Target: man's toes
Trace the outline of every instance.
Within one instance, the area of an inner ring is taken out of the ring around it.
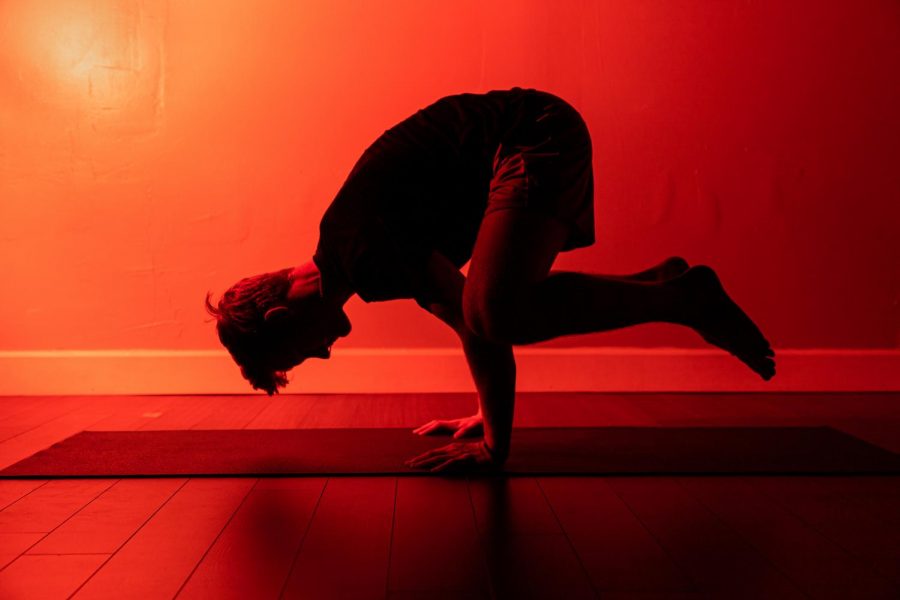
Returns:
[[[673,270],[682,273],[688,270],[690,266],[687,260],[679,256],[673,256],[666,261],[668,266]]]
[[[686,272],[690,268],[688,262],[683,258],[676,256],[674,256],[667,259],[657,267],[657,269],[664,280],[674,278],[679,276]]]
[[[771,379],[775,374],[775,363],[771,358],[765,357],[755,357],[744,361],[758,374],[764,379],[767,380]]]

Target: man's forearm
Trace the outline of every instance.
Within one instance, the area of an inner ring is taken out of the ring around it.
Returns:
[[[485,440],[489,448],[501,461],[506,459],[509,452],[515,399],[516,369],[512,347],[507,344],[498,344],[492,343],[471,333],[464,333],[460,337],[467,361],[479,395],[479,409],[482,414]]]

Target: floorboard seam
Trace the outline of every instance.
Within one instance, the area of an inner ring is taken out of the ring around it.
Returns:
[[[0,570],[1,571],[8,567],[21,557],[25,555],[30,549],[34,547],[50,535],[56,530],[86,507],[92,503],[121,480],[118,479],[99,492],[96,496],[92,498],[85,504],[47,532],[37,532],[40,533],[45,533],[39,539],[24,550],[12,561],[3,566]],[[104,553],[96,553],[100,555]]]
[[[71,409],[64,412],[62,414],[58,414],[52,418],[45,421],[25,430],[15,434],[7,438],[0,440],[0,445],[15,438],[30,432],[38,428],[76,412],[85,408],[76,404]],[[23,411],[23,413],[28,411]]]
[[[693,589],[690,591],[702,594],[708,593],[702,589],[696,580],[684,566],[674,557],[665,544],[654,533],[621,495],[605,479],[603,482],[609,492],[613,494],[632,515],[672,563],[691,585]]]
[[[215,537],[210,543],[200,558],[193,567],[190,572],[185,578],[172,598],[175,600],[180,594],[191,578],[207,556],[210,551],[219,539],[225,530],[240,510],[258,484],[260,480],[257,478],[241,500],[235,509],[231,514]]]
[[[466,494],[468,498],[472,514],[473,524],[475,531],[479,549],[482,556],[482,561],[483,575],[486,579],[490,600],[505,600],[498,596],[491,574],[491,565],[488,554],[487,546],[483,539],[478,523],[477,513],[471,491],[471,478],[466,476]]]
[[[258,411],[241,426],[241,429],[247,429],[249,425],[263,413],[269,406],[271,402],[264,402]]]
[[[559,528],[566,540],[568,545],[572,551],[587,582],[594,594],[594,598],[601,598],[600,592],[594,584],[580,554],[579,554],[555,509],[550,501],[542,484],[539,478],[535,477],[534,480],[551,513]]]
[[[72,593],[67,599],[68,600],[75,596],[126,544],[159,512],[163,507],[167,505],[176,494],[188,483],[189,479],[187,479],[161,503],[159,507],[150,514],[144,522],[115,549],[115,551],[109,554],[107,559],[100,564]]]
[[[796,518],[813,531],[829,541],[850,556],[856,559],[870,568],[872,572],[884,578],[893,583],[895,587],[900,586],[900,578],[895,574],[884,571],[868,557],[857,552],[849,548],[815,524],[810,522],[800,514],[793,510],[790,506],[764,490],[756,483],[752,484],[756,491],[768,498]]]
[[[1,512],[12,506],[44,486],[54,479],[46,479],[43,483],[37,486],[28,492],[4,506],[0,508],[0,512]]]
[[[308,534],[316,515],[322,499],[331,480],[330,478],[326,478],[309,518],[297,549],[294,554],[290,567],[283,582],[278,596],[279,600],[283,598],[286,591],[296,564],[306,540]]]
[[[804,596],[810,598],[812,597],[808,591],[798,582],[780,567],[772,561],[763,549],[759,548],[741,532],[727,523],[723,517],[688,488],[684,483],[682,478],[675,478],[676,485],[695,502],[710,514],[724,528],[732,533],[736,538],[760,557],[763,561],[780,574],[800,593]]]
[[[388,560],[385,582],[385,589],[384,598],[387,599],[390,594],[390,577],[393,554],[393,543],[396,519],[399,478],[395,478],[393,505],[392,512],[391,525],[389,537]]]

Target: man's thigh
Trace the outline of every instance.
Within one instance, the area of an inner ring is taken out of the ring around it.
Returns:
[[[480,226],[471,261],[464,290],[464,309],[468,321],[472,320],[483,326],[482,320],[510,316],[525,302],[533,287],[546,277],[570,233],[568,226],[550,215],[527,209],[494,210],[486,214]]]

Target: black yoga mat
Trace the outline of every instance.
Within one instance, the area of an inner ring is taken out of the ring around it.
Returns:
[[[329,475],[376,474],[395,475],[422,474],[406,467],[403,461],[453,440],[445,437],[420,437],[405,429],[205,430],[113,432],[81,432],[1,471],[0,477],[99,477],[237,475]],[[900,473],[900,455],[828,427],[612,427],[608,428],[522,428],[514,431],[512,455],[503,470],[508,473],[541,475],[630,474],[817,474]]]

